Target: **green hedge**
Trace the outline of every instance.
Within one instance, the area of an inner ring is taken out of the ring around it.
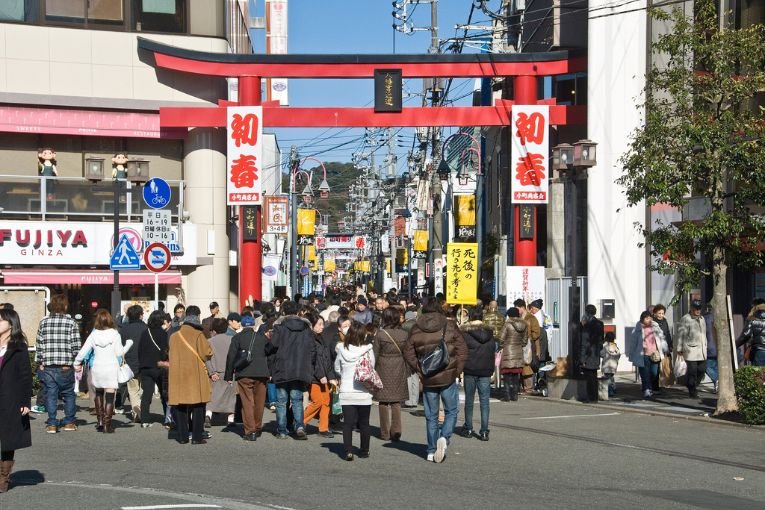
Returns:
[[[765,424],[765,367],[743,366],[735,374],[735,387],[738,403],[740,415],[745,423],[755,425],[760,425]]]
[[[36,354],[35,351],[30,351],[29,356],[30,364],[32,368],[33,384],[33,395],[36,395],[40,388],[40,383],[37,374],[35,358]]]

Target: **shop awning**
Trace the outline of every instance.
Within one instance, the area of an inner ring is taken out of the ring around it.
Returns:
[[[65,270],[3,269],[0,272],[4,284],[70,284],[93,285],[113,285],[113,272],[106,270]],[[132,285],[139,284],[154,284],[154,272],[143,270],[141,271],[119,271],[120,284]],[[166,271],[159,274],[159,284],[181,284],[181,271]]]

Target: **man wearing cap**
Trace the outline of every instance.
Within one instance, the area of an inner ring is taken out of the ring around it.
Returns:
[[[368,324],[372,322],[373,317],[372,313],[368,308],[368,302],[365,296],[361,295],[357,297],[357,303],[356,312],[353,319],[363,324]]]
[[[690,398],[697,398],[697,384],[703,378],[706,371],[707,348],[706,327],[705,321],[702,315],[702,304],[700,300],[692,300],[690,312],[682,317],[678,324],[675,339],[675,351],[684,358],[687,364],[687,385]]]
[[[228,324],[228,328],[226,332],[227,335],[232,337],[236,334],[242,331],[243,328],[241,323],[242,319],[241,315],[235,312],[231,312],[227,317]]]
[[[212,301],[209,306],[210,311],[210,315],[202,321],[202,327],[205,334],[208,339],[212,337],[212,324],[214,319],[218,316],[220,312],[220,308],[218,302]]]

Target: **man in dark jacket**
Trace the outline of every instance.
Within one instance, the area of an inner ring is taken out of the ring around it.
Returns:
[[[266,334],[268,329],[267,325],[258,332],[253,329],[254,321],[252,317],[248,315],[242,318],[242,324],[247,326],[233,336],[227,356],[224,380],[233,385],[234,374],[241,402],[244,431],[243,439],[247,441],[255,441],[261,434],[267,384],[270,373],[265,352],[268,341]],[[250,361],[242,368],[235,370],[234,363],[238,353],[243,350],[248,352]]]
[[[589,304],[585,308],[585,314],[581,322],[581,351],[580,358],[581,368],[586,382],[587,400],[591,402],[597,402],[598,398],[598,390],[597,371],[600,365],[600,353],[603,346],[604,338],[604,323],[595,317],[597,311],[595,305]]]
[[[133,372],[134,377],[127,382],[127,390],[130,401],[133,422],[140,422],[141,398],[141,394],[139,352],[140,340],[144,332],[148,329],[147,325],[143,322],[144,311],[142,306],[137,304],[129,307],[127,311],[128,323],[122,326],[120,331],[123,345],[130,339],[133,340],[133,347],[125,353],[125,362]]]
[[[220,312],[220,308],[218,302],[212,301],[209,306],[210,312],[210,316],[206,317],[202,322],[203,331],[209,340],[213,335],[212,328],[213,320],[218,316]]]
[[[410,333],[409,340],[405,345],[404,356],[410,366],[420,373],[423,386],[423,397],[427,431],[427,460],[439,463],[444,460],[448,444],[456,424],[459,399],[459,391],[456,380],[463,371],[467,357],[467,348],[463,337],[454,321],[448,320],[444,315],[438,299],[428,298],[423,305],[422,314],[417,320]],[[450,361],[446,368],[429,377],[422,376],[417,359],[430,353],[440,345],[442,338],[446,343]],[[439,400],[443,402],[445,416],[439,432],[438,417],[439,413]]]
[[[465,404],[464,411],[465,420],[460,434],[468,439],[474,435],[484,442],[489,440],[489,417],[490,409],[489,405],[491,378],[495,368],[495,353],[497,349],[497,343],[491,327],[482,322],[482,309],[477,305],[469,310],[469,322],[463,324],[460,328],[467,347],[468,354],[464,369]],[[473,431],[472,424],[473,407],[476,388],[478,389],[481,417],[481,427],[478,435]]]
[[[299,307],[298,302],[288,301],[282,307],[285,315],[276,322],[267,354],[270,356],[271,378],[276,387],[278,400],[276,408],[277,422],[277,438],[286,439],[288,434],[287,413],[287,400],[291,400],[294,419],[295,438],[302,440],[306,438],[304,427],[303,393],[312,380],[316,356],[316,349],[313,331],[310,322],[297,315]]]
[[[765,365],[765,305],[757,304],[750,314],[744,329],[736,342],[737,347],[747,344],[751,347],[749,358],[753,365],[761,367]]]

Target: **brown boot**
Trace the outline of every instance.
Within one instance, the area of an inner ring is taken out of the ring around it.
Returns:
[[[104,429],[104,433],[114,433],[112,422],[112,418],[114,414],[114,405],[115,393],[107,393],[105,396],[105,403],[103,419]]]
[[[9,488],[10,478],[11,471],[15,461],[2,461],[0,464],[0,493],[7,492]]]
[[[103,432],[104,428],[104,397],[103,393],[96,393],[94,401],[95,401],[95,409],[96,413],[97,421],[96,431]]]

